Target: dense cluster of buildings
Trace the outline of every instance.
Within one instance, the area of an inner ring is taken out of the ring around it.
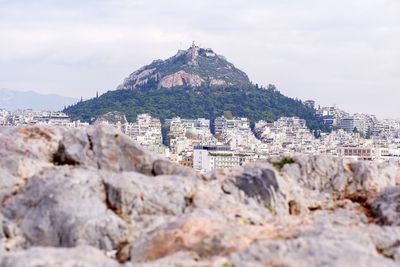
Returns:
[[[318,139],[308,128],[305,120],[295,117],[283,117],[273,122],[260,121],[251,126],[249,119],[225,115],[217,118],[213,121],[204,118],[192,119],[186,119],[178,117],[167,119],[163,125],[159,119],[146,114],[139,114],[134,122],[128,122],[124,114],[117,112],[110,112],[98,118],[93,124],[108,124],[119,129],[148,150],[164,155],[174,161],[200,171],[208,171],[213,169],[239,166],[247,162],[257,161],[273,155],[287,155],[298,153],[335,155],[360,160],[393,160],[400,161],[400,120],[379,120],[374,116],[362,114],[349,114],[335,107],[324,107],[316,109],[316,116],[320,118],[321,122],[333,130],[329,133],[320,133]],[[68,127],[81,127],[89,124],[78,121],[73,121],[65,114],[61,112],[35,112],[31,110],[20,110],[11,112],[4,110],[0,110],[0,125],[12,125],[41,124]],[[314,108],[315,102],[307,101],[307,105]]]
[[[28,125],[32,125],[36,124],[53,126],[72,127],[80,127],[85,126],[90,124],[88,123],[82,122],[78,120],[73,122],[69,117],[69,116],[62,112],[46,111],[34,111],[30,109],[22,110],[8,111],[0,108],[0,126],[9,126]]]

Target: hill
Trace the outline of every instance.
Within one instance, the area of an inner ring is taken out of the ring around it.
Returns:
[[[157,60],[146,66],[132,73],[116,90],[108,92],[96,98],[78,103],[67,108],[65,112],[74,118],[87,121],[91,121],[100,115],[110,111],[119,111],[125,113],[129,121],[134,120],[137,114],[148,113],[162,120],[176,116],[187,118],[205,117],[211,119],[222,115],[224,111],[229,110],[236,116],[248,117],[251,121],[264,120],[272,121],[282,116],[298,116],[307,120],[309,127],[314,129],[319,127],[319,122],[314,119],[314,110],[307,107],[300,101],[284,96],[272,84],[266,88],[253,84],[245,73],[237,68],[223,57],[211,50],[193,46],[187,50],[179,52],[174,56],[166,60]]]

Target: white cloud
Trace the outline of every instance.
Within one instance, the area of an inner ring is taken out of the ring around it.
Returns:
[[[181,48],[186,48],[194,40],[207,47],[211,47],[248,73],[252,80],[261,84],[275,83],[286,95],[303,98],[313,98],[322,104],[337,104],[351,111],[365,111],[383,116],[400,117],[400,112],[396,100],[400,95],[400,77],[398,73],[400,60],[400,2],[395,0],[328,0],[324,1],[310,0],[287,1],[199,0],[190,1],[176,0],[163,1],[127,0],[52,1],[48,0],[26,1],[18,0],[8,1],[0,0],[0,87],[23,89],[35,89],[42,92],[52,92],[74,96],[93,96],[96,91],[113,89],[131,72],[156,58],[167,58]]]

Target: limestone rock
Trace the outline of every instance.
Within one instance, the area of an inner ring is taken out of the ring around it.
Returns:
[[[0,267],[56,267],[99,267],[120,267],[121,265],[117,262],[108,258],[101,252],[92,247],[84,246],[80,246],[75,248],[31,248],[27,250],[9,253],[0,258]]]
[[[222,183],[222,190],[226,193],[236,195],[238,199],[243,198],[243,195],[248,198],[256,200],[259,204],[275,214],[286,214],[291,213],[292,208],[296,209],[296,213],[300,213],[304,207],[302,197],[296,184],[289,179],[277,173],[271,164],[255,163],[257,164],[249,164],[240,168],[232,169],[232,172],[228,174],[230,176]]]
[[[134,171],[153,176],[154,175],[169,174],[198,175],[192,170],[168,161],[154,154],[147,152],[125,135],[118,130],[104,125],[98,125],[98,126],[81,129],[72,130],[65,132],[59,146],[59,149],[55,155],[58,163],[62,165],[76,165],[95,168],[117,172],[126,171]]]
[[[166,215],[180,215],[190,208],[192,202],[191,197],[196,193],[196,181],[187,177],[173,176],[161,176],[151,177],[134,173],[121,173],[117,174],[111,174],[104,179],[104,183],[109,206],[120,215],[136,217],[146,215],[157,215],[161,216]]]
[[[0,201],[17,191],[22,186],[34,175],[43,169],[52,165],[52,159],[53,155],[58,148],[58,144],[62,137],[62,129],[41,126],[33,127],[0,127]]]
[[[5,251],[11,251],[20,249],[26,246],[27,244],[22,232],[17,224],[4,217],[1,213],[0,215],[0,254],[4,252]]]
[[[182,266],[379,266],[396,266],[400,264],[399,166],[389,163],[354,162],[335,157],[300,155],[280,157],[225,170],[218,170],[202,175],[146,151],[118,130],[103,125],[72,129],[40,127],[0,128],[0,267],[95,266],[127,267]],[[191,67],[201,64],[204,56],[200,50]],[[219,59],[211,54],[206,58]]]
[[[396,185],[396,171],[394,165],[386,163],[380,163],[382,164],[367,162],[369,161],[357,161],[349,164],[350,168],[353,173],[353,179],[347,184],[349,185],[346,189],[346,194],[350,196],[355,194],[366,198],[370,198],[374,197],[385,188]]]
[[[154,231],[150,235],[142,236],[142,238],[136,241],[131,251],[131,260],[134,262],[143,262],[156,260],[183,250],[191,250],[205,238],[213,235],[217,231],[225,226],[225,222],[222,217],[221,217],[216,214],[210,213],[208,214],[192,214],[163,225]],[[214,251],[214,253],[218,253],[218,251]]]
[[[210,80],[210,86],[222,86],[227,84],[225,80],[218,79],[212,78]]]
[[[374,214],[379,222],[386,225],[393,225],[400,226],[400,187],[392,187],[388,188],[381,193],[371,204]]]
[[[233,254],[229,257],[233,266],[286,266],[290,267],[323,266],[363,266],[367,267],[382,266],[398,266],[393,260],[379,254],[375,246],[371,243],[367,234],[356,231],[349,231],[349,229],[333,228],[331,229],[327,228],[316,231],[312,231],[294,239],[284,240],[261,240],[256,242],[247,249],[241,252]]]
[[[199,75],[193,74],[188,73],[182,70],[181,70],[177,72],[166,76],[161,79],[159,87],[164,88],[171,88],[179,86],[188,85],[193,87],[197,87],[201,85],[204,81]]]
[[[83,244],[92,246],[107,250],[112,250],[117,248],[121,242],[124,242],[129,232],[127,224],[111,210],[107,206],[107,202],[103,183],[101,179],[101,173],[79,169],[73,169],[69,167],[48,169],[39,175],[33,177],[21,190],[18,194],[6,200],[2,209],[5,216],[11,220],[20,222],[20,229],[30,244],[36,246],[52,246],[71,247]]]
[[[214,51],[208,48],[201,48],[193,44],[188,50],[180,50],[173,56],[165,60],[156,60],[149,64],[135,71],[126,78],[122,84],[117,87],[117,90],[137,90],[141,89],[148,90],[155,90],[163,88],[173,88],[183,86],[187,88],[193,88],[205,85],[215,88],[222,86],[231,86],[250,87],[251,83],[247,75],[242,71],[238,69],[224,57],[215,53]]]
[[[156,68],[152,68],[144,67],[129,75],[124,81],[124,83],[118,86],[117,90],[128,89],[136,89],[136,88],[149,82],[150,79],[157,79],[157,74],[155,74]]]
[[[288,235],[275,238],[271,236],[267,238],[261,235],[256,241],[244,249],[230,254],[227,262],[234,266],[332,266],[397,266],[399,263],[394,260],[397,254],[400,237],[398,229],[382,229],[379,227],[369,225],[365,220],[361,219],[356,211],[351,211],[339,209],[338,210],[329,212],[325,211],[318,212],[307,219],[298,220],[289,225],[285,221],[282,226],[287,231],[293,231],[297,229],[292,235]]]
[[[336,157],[318,155],[318,156],[295,155],[290,158],[294,162],[283,165],[282,171],[297,182],[302,187],[308,190],[312,190],[322,192],[328,192],[332,194],[337,198],[368,199],[372,198],[377,195],[380,191],[386,187],[395,185],[397,177],[396,169],[394,165],[385,163],[381,164],[360,161],[356,162],[347,162],[340,158]],[[272,160],[273,164],[277,165],[285,159],[282,158]]]
[[[211,181],[201,186],[197,186],[195,192],[192,197],[193,205],[193,209],[206,210],[211,210],[222,216],[229,221],[236,221],[241,220],[244,222],[260,225],[265,224],[265,220],[272,215],[271,210],[266,207],[259,204],[258,200],[248,197],[230,181]]]

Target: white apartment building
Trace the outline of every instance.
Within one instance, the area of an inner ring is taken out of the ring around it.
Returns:
[[[349,158],[357,160],[366,160],[370,161],[381,160],[385,158],[388,159],[392,154],[390,153],[388,148],[376,147],[362,147],[358,146],[356,147],[339,147],[338,150],[338,155],[347,158]],[[396,158],[399,153],[398,152],[394,154]]]
[[[272,123],[267,123],[263,121],[256,123],[255,127],[255,131],[262,142],[270,145],[270,151],[275,153],[284,152],[308,152],[313,151],[312,147],[315,141],[315,138],[309,130],[306,125],[306,121],[297,117],[283,117]]]
[[[236,152],[253,152],[257,150],[261,143],[255,136],[250,127],[250,121],[246,118],[233,117],[235,118],[230,119],[223,116],[215,119],[215,132],[220,142],[221,142],[225,145],[230,146],[230,148]]]
[[[340,147],[336,150],[338,150],[338,155],[347,158],[349,158],[357,160],[374,160],[380,157],[378,150],[378,149],[371,148],[357,147]]]
[[[67,114],[62,112],[48,111],[34,111],[31,109],[24,110],[18,110],[10,112],[5,116],[1,118],[0,124],[16,126],[21,125],[34,125],[36,124],[53,126],[70,127],[72,128],[85,126],[90,124],[77,121],[72,121]],[[4,111],[0,114],[6,114]]]
[[[71,121],[68,115],[62,112],[57,112],[47,111],[49,112],[44,112],[36,113],[33,117],[33,122],[37,124],[44,124],[56,126],[65,126],[74,127],[74,123],[72,122]]]
[[[230,147],[224,146],[195,146],[193,152],[193,167],[195,170],[207,172],[216,169],[228,168],[241,165],[241,157],[233,152]]]
[[[230,129],[241,129],[243,130],[250,129],[250,123],[248,119],[249,118],[241,118],[237,117],[230,119],[228,119],[223,116],[215,118],[215,133],[217,134],[221,134],[225,131],[229,130]]]
[[[335,106],[331,106],[329,107],[323,107],[319,108],[316,112],[316,116],[323,119],[325,125],[336,126],[340,124],[341,119],[349,115],[344,111],[339,109]]]
[[[168,132],[170,146],[172,153],[180,155],[180,154],[193,151],[193,148],[195,145],[215,143],[214,141],[215,139],[212,135],[210,131],[210,120],[202,118],[194,119],[181,119],[180,117],[176,117],[171,119],[167,119],[166,122],[169,127],[169,134]]]
[[[0,109],[0,125],[6,125],[8,122],[8,118],[10,113],[6,110],[2,109]]]
[[[303,119],[298,118],[300,117],[280,117],[275,123],[274,121],[274,126],[277,127],[287,127],[298,128],[298,129],[302,128],[306,128],[306,121]]]
[[[135,123],[127,123],[123,125],[121,130],[126,134],[143,146],[162,146],[162,138],[161,123],[158,118],[154,118],[148,114],[139,114]]]
[[[341,120],[340,124],[340,128],[348,132],[353,132],[355,129],[364,136],[365,136],[368,130],[368,126],[366,121],[364,117],[356,115],[352,116],[345,117]]]
[[[210,135],[211,134],[210,129],[210,120],[202,118],[194,119],[182,119],[179,117],[174,117],[176,118],[168,119],[166,120],[166,124],[169,126],[170,130],[170,135],[175,137],[179,136],[183,136],[185,135],[187,130],[194,129],[200,134],[206,135]]]

